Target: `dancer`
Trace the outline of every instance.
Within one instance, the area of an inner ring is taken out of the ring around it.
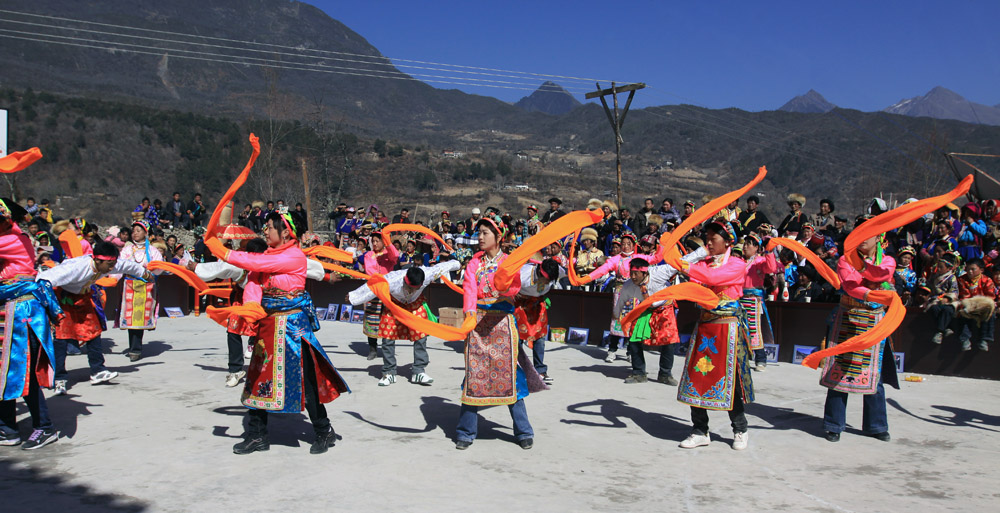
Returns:
[[[621,253],[608,257],[604,263],[588,275],[588,281],[593,281],[613,271],[615,277],[612,306],[617,305],[619,295],[623,285],[630,275],[629,264],[633,258],[643,259],[649,263],[654,263],[662,260],[663,247],[661,246],[654,255],[635,254],[636,236],[630,232],[621,234]],[[612,316],[610,331],[610,344],[605,360],[609,363],[616,361],[616,353],[619,343],[624,344],[625,334],[620,324],[618,317]]]
[[[545,340],[548,333],[548,307],[549,300],[545,297],[555,283],[566,276],[566,270],[552,259],[548,258],[537,264],[529,264],[522,266],[520,273],[521,287],[515,298],[515,317],[520,341],[532,349],[532,358],[534,367],[546,384],[551,384],[553,380],[548,373],[548,367],[544,362]]]
[[[125,277],[123,286],[119,328],[128,331],[129,347],[122,352],[134,362],[141,359],[143,333],[147,330],[155,330],[158,313],[158,303],[156,297],[155,280],[145,281]],[[132,238],[121,250],[119,259],[134,262],[145,268],[150,261],[162,261],[163,257],[160,251],[151,247],[148,238],[150,223],[143,218],[132,222]],[[156,270],[153,275],[160,274]]]
[[[677,386],[678,382],[672,375],[672,368],[674,360],[674,345],[680,342],[676,316],[676,302],[669,300],[654,303],[648,321],[652,336],[644,342],[648,345],[660,347],[657,382],[673,386]],[[648,267],[649,277],[648,294],[652,295],[670,286],[674,281],[677,271],[674,267],[668,264],[662,264]],[[702,246],[695,249],[680,259],[689,264],[703,259],[709,254]]]
[[[65,314],[55,326],[54,352],[55,356],[55,395],[66,394],[69,377],[65,365],[68,345],[72,343],[86,348],[90,370],[90,383],[94,385],[115,379],[119,373],[106,369],[101,337],[102,330],[101,320],[95,304],[93,285],[99,279],[111,273],[128,275],[134,279],[149,281],[153,277],[143,266],[133,261],[120,259],[118,248],[109,242],[98,241],[90,254],[64,260],[55,267],[41,271],[35,281],[46,281],[53,287]]]
[[[846,409],[849,393],[863,394],[863,414],[862,433],[882,441],[890,441],[886,409],[884,384],[899,388],[890,339],[885,339],[869,348],[825,358],[820,384],[828,389],[824,411],[824,428],[828,442],[838,442],[846,424]],[[896,267],[895,259],[883,253],[886,246],[885,234],[879,234],[861,242],[856,251],[864,263],[860,271],[851,265],[846,255],[839,258],[837,270],[843,292],[832,331],[836,337],[831,343],[836,345],[873,328],[885,314],[886,307],[882,304],[865,301],[872,290],[894,290],[893,277]],[[871,215],[865,215],[860,222],[871,219]]]
[[[394,269],[399,259],[399,252],[391,242],[388,237],[384,235],[380,228],[371,233],[370,242],[372,249],[363,254],[362,259],[364,266],[364,272],[370,275],[379,274],[386,275]],[[383,305],[377,297],[366,303],[363,326],[363,332],[368,339],[369,349],[368,360],[374,360],[377,356],[378,339],[381,335],[379,329],[383,312]]]
[[[755,365],[754,370],[761,372],[765,371],[767,358],[764,348],[764,344],[773,342],[774,338],[769,316],[764,299],[764,281],[767,275],[774,274],[781,271],[781,267],[773,252],[766,252],[762,255],[758,254],[766,244],[759,234],[751,232],[746,235],[743,240],[743,258],[746,263],[746,279],[743,285],[743,295],[740,301],[746,314],[749,343],[750,348],[754,355]]]
[[[748,443],[747,422],[743,407],[753,401],[753,389],[749,366],[749,352],[744,315],[739,301],[746,278],[745,261],[730,255],[735,236],[733,228],[728,222],[716,220],[706,226],[706,248],[710,256],[691,265],[687,272],[692,281],[706,286],[720,297],[718,306],[711,310],[703,310],[691,341],[684,372],[678,388],[678,400],[691,406],[693,429],[691,435],[681,442],[680,447],[688,449],[710,445],[708,410],[728,410],[734,434],[732,449],[737,450],[747,449]]]
[[[508,256],[500,250],[500,243],[506,234],[506,228],[499,216],[489,215],[480,219],[476,225],[480,249],[466,265],[463,287],[464,292],[463,307],[466,317],[475,316],[478,323],[465,342],[465,375],[456,440],[456,449],[463,450],[471,446],[478,433],[478,410],[480,406],[508,405],[513,420],[515,437],[522,449],[531,449],[533,445],[533,432],[523,400],[528,395],[530,383],[534,390],[543,390],[545,386],[523,352],[519,350],[519,339],[513,313],[515,309],[513,301],[521,286],[519,275],[515,276],[507,290],[497,290],[493,282],[498,267]]]
[[[206,241],[214,253],[225,261],[250,272],[244,291],[244,301],[261,305],[268,315],[259,320],[258,339],[255,345],[241,401],[248,409],[248,427],[243,440],[232,447],[236,455],[269,450],[267,423],[269,410],[277,413],[298,413],[305,407],[313,426],[316,438],[310,449],[311,454],[325,453],[338,439],[323,405],[350,391],[343,379],[330,361],[314,334],[320,327],[310,295],[304,289],[308,266],[306,257],[297,243],[302,231],[296,227],[290,215],[273,212],[266,217],[266,238],[269,249],[263,254],[226,250],[215,237]]]
[[[10,198],[0,198],[0,300],[5,310],[4,335],[0,352],[0,446],[14,446],[22,443],[16,420],[16,398],[23,398],[32,419],[32,433],[21,449],[34,450],[57,441],[60,435],[52,424],[41,387],[52,387],[54,354],[50,321],[55,321],[62,313],[51,286],[46,282],[35,282],[34,251],[29,237],[20,230],[15,221],[26,218],[26,211]]]
[[[391,312],[384,311],[378,329],[382,336],[383,374],[377,385],[388,386],[396,382],[397,361],[395,354],[395,345],[397,340],[409,340],[413,342],[413,362],[411,383],[431,386],[434,380],[425,371],[429,361],[426,345],[427,335],[398,322]],[[426,319],[430,317],[423,292],[429,285],[447,273],[458,270],[462,267],[458,261],[450,260],[431,267],[413,267],[403,270],[393,271],[385,275],[391,296],[404,308],[418,317]],[[377,299],[373,291],[365,284],[349,293],[348,299],[354,306]]]

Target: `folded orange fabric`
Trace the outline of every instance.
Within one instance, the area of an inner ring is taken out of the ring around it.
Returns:
[[[215,322],[225,327],[228,327],[228,319],[233,315],[241,317],[252,323],[260,320],[266,317],[266,313],[260,304],[256,302],[250,302],[239,306],[219,307],[209,306],[206,311],[207,315]]]
[[[248,162],[243,170],[223,196],[213,213],[207,226],[204,238],[206,245],[212,240],[216,240],[215,234],[218,227],[223,208],[232,200],[236,193],[247,180],[250,171],[260,153],[260,146],[258,138],[252,132],[249,136],[249,141],[253,148],[251,156]],[[208,248],[219,258],[225,258],[225,252],[219,254],[215,252],[219,247],[213,245]]]
[[[575,232],[603,220],[603,214],[601,210],[583,210],[572,212],[561,217],[544,228],[536,234],[525,240],[523,244],[512,252],[499,266],[494,276],[494,284],[497,290],[503,291],[508,289],[514,278],[520,271],[521,267],[537,253],[549,245]]]
[[[23,170],[31,165],[42,157],[42,153],[39,148],[33,147],[28,150],[10,153],[4,157],[0,157],[0,172],[5,173],[14,173]]]
[[[718,296],[708,288],[693,282],[686,282],[670,286],[649,296],[626,315],[621,324],[625,333],[631,335],[631,327],[638,318],[654,303],[661,300],[690,301],[710,310],[716,307],[719,302]]]
[[[58,239],[64,252],[71,258],[79,257],[83,255],[83,249],[79,238],[73,229],[66,229],[59,235]]]
[[[870,238],[903,226],[918,219],[926,214],[934,211],[946,205],[961,196],[966,194],[974,181],[974,176],[970,174],[965,177],[957,186],[946,194],[903,205],[866,221],[849,234],[844,243],[844,252],[850,264],[860,271],[864,262],[855,250],[863,241]]]
[[[803,360],[802,365],[816,369],[824,357],[830,357],[849,352],[863,350],[873,346],[891,335],[900,325],[905,315],[905,309],[899,296],[894,290],[872,290],[868,295],[868,300],[888,306],[885,316],[871,329],[864,333],[851,338],[842,343],[824,350],[812,353]]]
[[[792,239],[777,237],[771,238],[766,248],[767,251],[772,251],[776,246],[780,245],[790,250],[803,257],[812,264],[818,273],[836,289],[841,288],[841,282],[835,271],[832,269],[816,254],[797,241]]]
[[[115,287],[119,281],[117,279],[110,277],[103,277],[105,278],[98,279],[95,283],[97,286],[109,288]]]
[[[305,249],[304,252],[307,256],[324,258],[347,263],[353,262],[354,259],[352,255],[346,251],[341,249],[329,246],[313,246]]]
[[[387,281],[383,275],[377,274],[368,279],[368,286],[382,302],[384,307],[389,309],[395,320],[407,326],[416,331],[448,341],[464,340],[476,325],[476,316],[467,316],[460,328],[444,325],[422,318],[418,317],[395,303],[391,296]]]
[[[695,211],[675,229],[662,235],[660,241],[661,247],[672,248],[689,232],[714,216],[720,211],[731,203],[737,200],[762,181],[767,173],[766,167],[761,165],[755,178],[742,188],[725,194],[711,201]]]
[[[383,237],[387,237],[389,233],[400,231],[413,232],[418,232],[426,235],[442,243],[448,252],[450,252],[454,250],[435,232],[428,227],[414,224],[402,223],[393,223],[382,228]]]
[[[585,285],[591,281],[589,277],[580,277],[575,270],[576,254],[576,249],[582,228],[574,232],[569,252],[569,262],[568,277],[569,281],[572,286],[581,286]]]

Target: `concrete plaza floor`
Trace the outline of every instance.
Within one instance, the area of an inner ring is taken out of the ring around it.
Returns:
[[[535,448],[525,452],[514,443],[509,413],[502,407],[483,410],[479,437],[468,451],[456,451],[452,441],[458,416],[463,363],[460,343],[430,342],[432,387],[409,384],[411,353],[409,343],[399,343],[400,381],[389,387],[377,387],[382,360],[366,361],[367,346],[357,324],[325,322],[317,336],[354,391],[326,406],[341,441],[325,455],[313,456],[307,451],[314,435],[304,414],[271,416],[271,450],[239,457],[230,450],[242,432],[245,410],[239,403],[240,388],[225,388],[225,331],[206,318],[160,319],[158,330],[145,334],[145,358],[133,364],[117,353],[126,342],[125,331],[106,332],[107,366],[122,373],[113,384],[90,386],[85,356],[68,357],[72,387],[66,396],[48,398],[49,410],[64,438],[36,452],[0,446],[0,503],[4,512],[41,508],[45,511],[377,511],[742,511],[986,511],[997,507],[1000,449],[1000,382],[931,376],[923,383],[902,382],[902,390],[887,389],[891,443],[860,436],[861,399],[853,396],[848,405],[849,428],[838,444],[824,441],[821,421],[825,392],[817,383],[819,372],[785,362],[753,375],[758,403],[748,406],[750,448],[740,453],[730,448],[732,433],[725,412],[711,412],[713,443],[708,447],[686,451],[676,446],[690,432],[689,407],[676,402],[676,388],[656,383],[624,385],[630,366],[623,360],[607,365],[599,349],[549,344],[546,359],[555,382],[551,390],[532,395],[525,401],[535,433]],[[23,437],[30,429],[27,411],[17,402]],[[654,378],[657,354],[647,353],[647,363]],[[677,359],[673,368],[678,376],[684,359]]]

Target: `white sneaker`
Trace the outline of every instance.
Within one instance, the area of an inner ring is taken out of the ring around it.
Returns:
[[[103,370],[95,374],[90,377],[90,383],[94,385],[102,383],[107,382],[117,377],[119,373],[115,371]]]
[[[608,351],[608,352],[605,358],[605,362],[610,363],[614,362],[616,359],[616,355],[614,351]]]
[[[710,444],[710,435],[704,435],[693,433],[678,445],[679,447],[687,449],[691,449],[702,446],[706,446]]]
[[[388,386],[396,382],[396,375],[392,374],[386,374],[378,381],[378,386]]]
[[[63,380],[59,380],[55,382],[53,395],[57,396],[59,395],[63,395],[67,393],[67,381]]]
[[[244,353],[244,358],[248,360],[252,358],[253,350],[253,346],[249,344]]]
[[[732,450],[745,450],[748,446],[748,432],[743,432],[739,433],[734,433],[734,439],[732,445]]]
[[[243,369],[234,373],[227,374],[226,382],[226,386],[231,388],[237,386],[242,379],[246,376],[246,372]]]
[[[425,373],[421,373],[411,376],[411,383],[423,385],[431,385],[434,381],[434,379]]]

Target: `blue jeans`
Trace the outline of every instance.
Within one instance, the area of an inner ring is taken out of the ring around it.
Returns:
[[[533,341],[533,365],[539,374],[546,374],[548,368],[544,361],[545,342],[543,338]]]
[[[456,437],[458,441],[474,441],[478,432],[478,406],[462,404]],[[523,399],[522,398],[509,406],[510,413],[513,420],[515,438],[519,441],[525,439],[533,438],[533,431],[529,421]]]
[[[670,345],[666,345],[660,346],[659,369],[658,376],[672,376],[672,368],[674,361],[674,353],[676,344],[672,344]]]
[[[37,339],[29,330],[31,359],[28,375],[29,383],[28,394],[23,397],[31,415],[33,429],[51,430],[53,426],[48,414],[47,406],[36,377],[34,370],[37,365],[38,356],[42,349]],[[0,430],[6,434],[14,434],[18,433],[16,418],[16,409],[15,400],[0,401]]]
[[[867,435],[874,435],[888,431],[887,413],[883,383],[879,381],[875,394],[863,395],[863,415],[862,432]],[[828,389],[824,412],[824,429],[829,432],[840,433],[845,429],[846,421],[846,409],[848,398],[848,393]]]
[[[55,380],[60,381],[64,381],[68,379],[68,374],[65,364],[67,353],[67,349],[70,344],[77,344],[74,340],[56,338],[53,342],[55,358],[54,366],[55,374]],[[103,352],[103,345],[100,337],[97,337],[85,343],[87,350],[87,354],[90,370],[90,374],[94,375],[101,371],[106,370]]]
[[[959,328],[957,330],[962,341],[981,342],[979,341],[992,342],[994,338],[994,333],[996,318],[995,314],[978,326],[975,320],[962,317],[958,317]]]

